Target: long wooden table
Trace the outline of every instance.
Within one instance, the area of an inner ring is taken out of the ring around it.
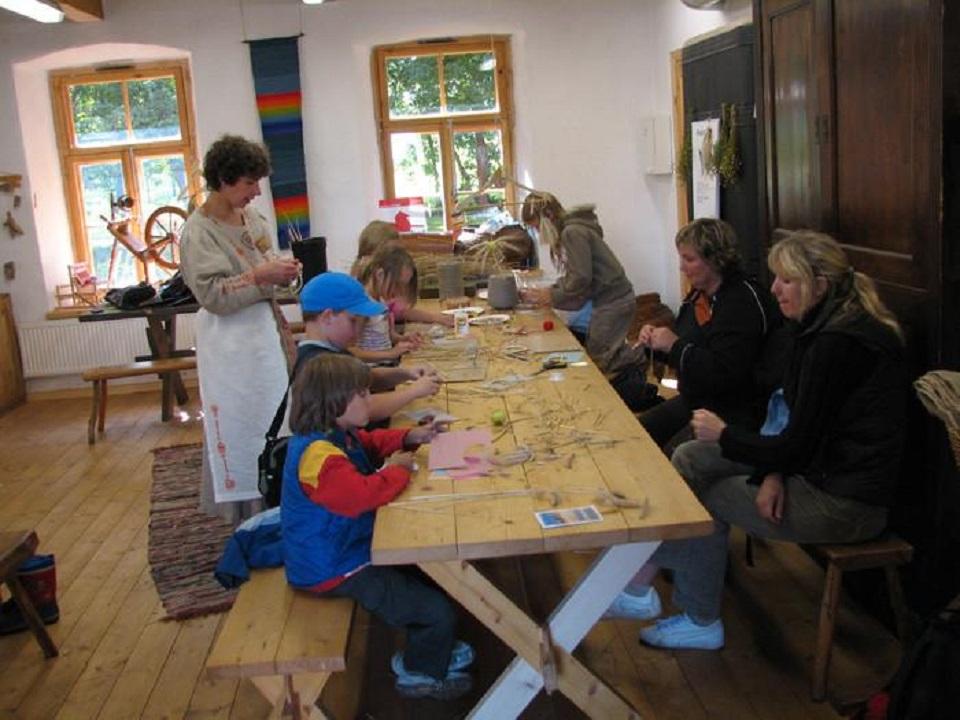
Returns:
[[[533,458],[521,464],[495,466],[490,476],[458,480],[428,471],[428,447],[421,448],[413,482],[394,503],[378,510],[372,550],[374,564],[417,564],[518,655],[472,711],[471,718],[517,717],[541,689],[562,691],[591,718],[637,718],[636,711],[571,654],[627,582],[664,540],[708,534],[712,525],[711,518],[594,365],[536,373],[545,355],[530,353],[528,361],[507,356],[518,347],[549,348],[579,347],[559,321],[551,331],[541,331],[545,313],[516,314],[509,325],[471,328],[488,360],[487,381],[513,374],[530,377],[501,392],[485,390],[480,382],[446,384],[438,396],[420,402],[421,407],[440,407],[458,418],[452,430],[491,426],[496,456],[501,462],[521,447],[533,451]],[[602,549],[593,564],[541,627],[479,572],[472,560],[580,549]],[[594,504],[602,514],[602,522],[545,530],[536,522],[535,511],[576,507]],[[509,419],[503,427],[492,426],[491,413],[502,409]],[[507,334],[510,328],[527,328],[527,335]],[[423,496],[448,496],[433,501]],[[408,362],[419,362],[415,352]]]

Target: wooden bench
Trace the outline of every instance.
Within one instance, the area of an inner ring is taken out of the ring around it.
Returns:
[[[196,368],[196,357],[173,357],[159,359],[135,362],[123,365],[98,367],[84,371],[82,375],[83,379],[93,383],[93,394],[91,412],[88,424],[88,443],[92,445],[96,440],[96,431],[104,432],[108,380],[156,374],[162,376]]]
[[[36,638],[47,658],[57,657],[58,650],[30,598],[19,579],[17,573],[21,564],[33,555],[38,545],[38,539],[35,531],[20,531],[18,532],[0,532],[0,580],[7,585],[13,597],[17,602],[28,626]]]
[[[235,603],[223,624],[206,664],[207,674],[213,678],[249,678],[274,707],[275,714],[290,714],[295,718],[353,718],[359,703],[359,677],[362,673],[367,629],[366,613],[357,608],[358,621],[351,637],[351,627],[354,623],[355,604],[352,600],[319,598],[293,589],[287,583],[283,567],[253,571],[249,581],[242,586]],[[315,704],[322,691],[324,695],[322,709]],[[350,672],[346,673],[348,653],[351,658]],[[327,683],[335,673],[336,682]]]
[[[822,596],[815,654],[813,667],[811,696],[815,700],[823,700],[826,695],[827,678],[831,654],[843,572],[880,568],[884,569],[890,601],[894,612],[899,640],[905,645],[910,637],[910,625],[898,573],[899,566],[909,563],[913,555],[913,546],[891,533],[875,540],[852,544],[822,545],[804,545],[814,555],[823,559],[827,565],[824,589]]]

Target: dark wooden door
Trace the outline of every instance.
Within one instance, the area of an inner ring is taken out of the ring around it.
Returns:
[[[762,39],[764,130],[767,163],[768,221],[770,228],[822,228],[832,224],[833,209],[831,202],[832,172],[829,124],[832,105],[832,86],[829,63],[829,4],[823,0],[772,0],[759,4]]]

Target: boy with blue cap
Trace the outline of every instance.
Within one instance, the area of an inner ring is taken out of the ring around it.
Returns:
[[[306,360],[323,352],[347,354],[347,347],[355,344],[366,318],[382,315],[386,311],[386,307],[370,298],[359,281],[344,273],[329,272],[313,277],[299,293],[305,328],[305,339],[300,342],[293,377]],[[422,367],[405,367],[379,368],[372,369],[372,389],[374,393],[370,399],[370,421],[385,420],[414,399],[434,395],[439,389],[439,379],[434,372]]]

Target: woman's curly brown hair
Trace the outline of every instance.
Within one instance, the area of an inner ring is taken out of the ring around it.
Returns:
[[[269,153],[263,145],[248,140],[240,136],[227,134],[222,136],[209,147],[204,157],[203,175],[209,191],[218,191],[222,185],[231,185],[244,177],[257,180],[270,174],[271,170]]]

